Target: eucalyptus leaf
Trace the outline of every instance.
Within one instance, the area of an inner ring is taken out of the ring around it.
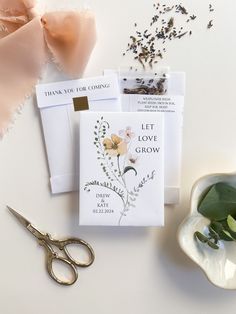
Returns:
[[[229,227],[227,220],[228,218],[220,222],[222,224],[223,228],[223,230],[225,230],[229,232],[231,236],[231,242],[233,237],[233,239],[236,239],[236,232],[233,232]]]
[[[210,241],[207,242],[208,246],[209,246],[214,249],[219,249],[219,246],[216,244]]]
[[[218,241],[220,239],[220,235],[210,226],[209,227],[209,236],[211,236],[214,240]]]
[[[220,222],[218,222],[212,221],[209,227],[210,228],[214,230],[219,236],[220,234],[224,228],[223,227],[222,223]]]
[[[236,232],[236,220],[230,215],[228,215],[227,219],[227,223],[231,231]]]
[[[228,227],[227,229],[227,224],[226,219],[225,221],[217,222],[214,221],[210,223],[209,229],[210,231],[210,228],[214,230],[219,236],[220,239],[226,241],[232,241],[232,237],[230,235],[230,237],[224,232],[222,231],[227,230],[229,233]]]
[[[198,210],[202,215],[210,219],[210,220],[219,221],[226,219],[228,215],[235,216],[236,214],[236,189],[230,185],[220,182],[213,185],[210,189],[204,196],[199,205]]]
[[[234,239],[228,231],[224,230],[223,229],[223,233],[232,241],[234,241]]]
[[[201,242],[203,243],[207,243],[209,240],[207,237],[198,231],[197,230],[194,234],[197,239]]]
[[[127,173],[128,171],[133,170],[135,173],[135,177],[137,174],[137,172],[135,168],[131,166],[126,166],[128,167],[125,167],[123,174]]]

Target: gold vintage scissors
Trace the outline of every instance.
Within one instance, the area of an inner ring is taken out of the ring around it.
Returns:
[[[8,210],[18,219],[20,223],[38,239],[39,244],[45,247],[47,253],[46,264],[48,272],[52,279],[53,279],[58,283],[64,285],[72,285],[76,281],[78,277],[78,273],[76,267],[86,267],[90,266],[93,262],[95,258],[94,252],[92,248],[88,243],[81,239],[75,238],[70,238],[62,240],[58,240],[54,239],[47,233],[42,233],[36,228],[25,218],[18,213],[13,209],[7,206]],[[56,261],[66,264],[69,267],[72,274],[72,280],[64,280],[57,277],[53,270],[53,262]],[[79,261],[73,258],[70,254],[68,250],[68,246],[72,244],[81,246],[85,248],[88,254],[88,261]],[[59,256],[57,252],[52,248],[55,247],[64,253],[65,257]]]

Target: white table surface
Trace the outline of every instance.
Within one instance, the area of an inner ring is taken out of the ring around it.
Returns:
[[[170,65],[172,70],[185,70],[187,75],[187,89],[184,119],[182,184],[180,206],[165,208],[165,228],[124,228],[78,227],[78,205],[76,193],[51,196],[48,183],[48,172],[39,114],[34,101],[29,101],[17,119],[10,133],[6,135],[0,145],[0,314],[40,314],[44,313],[61,314],[67,313],[106,314],[130,313],[141,314],[168,313],[195,314],[235,312],[236,300],[234,291],[225,291],[210,284],[201,270],[181,252],[176,239],[177,227],[189,211],[189,196],[192,185],[196,179],[205,174],[213,172],[230,172],[236,169],[236,110],[235,91],[236,55],[235,20],[236,4],[235,0],[219,0],[211,1],[216,10],[213,31],[207,31],[205,26],[209,19],[208,10],[208,0],[195,1],[190,2],[199,19],[192,37],[171,44],[161,65]],[[91,0],[90,4],[96,13],[98,33],[98,41],[85,75],[99,75],[104,68],[116,68],[124,63],[122,53],[135,22],[148,20],[152,12],[152,1],[137,1]],[[92,244],[96,253],[96,260],[93,266],[87,269],[79,270],[80,279],[73,287],[61,287],[50,279],[45,269],[45,255],[43,250],[35,241],[9,214],[6,209],[6,203],[22,212],[44,231],[48,231],[59,237],[71,235],[82,237]],[[39,4],[47,3],[47,8],[74,8],[83,1],[44,1]],[[59,77],[53,69],[49,68],[46,79],[50,81]]]

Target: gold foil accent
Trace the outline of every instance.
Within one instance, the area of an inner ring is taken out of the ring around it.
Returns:
[[[74,110],[75,111],[80,111],[87,110],[89,109],[88,100],[87,96],[82,96],[84,97],[79,97],[73,98]]]

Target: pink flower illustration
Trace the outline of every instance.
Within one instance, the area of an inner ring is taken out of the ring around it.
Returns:
[[[135,133],[133,131],[132,133],[131,127],[127,126],[125,130],[121,130],[119,131],[119,135],[123,137],[126,143],[128,143],[132,140],[131,139],[135,137]]]
[[[128,161],[129,165],[133,166],[138,164],[139,157],[137,155],[129,154],[128,157]]]

